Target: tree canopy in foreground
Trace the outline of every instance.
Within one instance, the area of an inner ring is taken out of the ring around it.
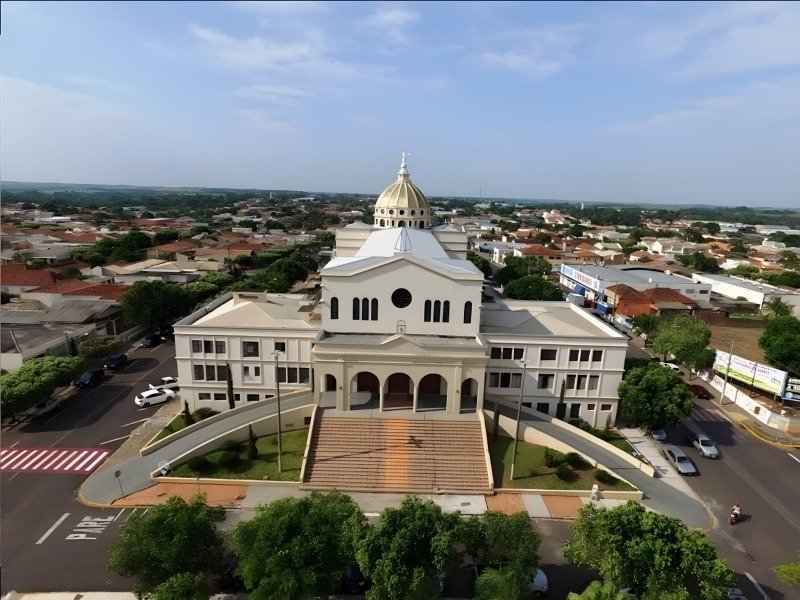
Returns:
[[[649,428],[670,428],[676,425],[681,417],[690,415],[693,407],[691,394],[686,387],[679,373],[655,363],[646,366],[634,368],[627,372],[617,388],[620,401],[620,416],[631,426],[643,426]]]

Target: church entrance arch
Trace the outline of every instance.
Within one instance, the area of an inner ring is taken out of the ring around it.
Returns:
[[[402,220],[398,222],[398,227],[404,227],[405,225],[405,221]]]
[[[477,406],[478,382],[473,378],[467,378],[461,383],[460,406],[460,413],[472,413],[476,412]]]
[[[420,380],[418,394],[418,399],[417,408],[419,411],[434,410],[446,410],[448,385],[446,379],[438,374],[428,374]]]
[[[405,373],[394,373],[388,377],[385,387],[384,410],[399,409],[413,409],[413,398],[414,384],[411,378]]]
[[[350,389],[350,410],[377,408],[379,403],[380,383],[377,376],[370,372],[359,372],[351,378]]]

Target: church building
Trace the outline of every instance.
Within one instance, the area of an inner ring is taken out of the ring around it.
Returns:
[[[508,300],[485,283],[482,272],[467,259],[468,235],[450,225],[434,225],[436,219],[424,194],[411,182],[405,154],[396,180],[381,193],[374,207],[374,224],[354,223],[337,231],[334,255],[321,271],[321,298],[295,294],[235,292],[216,300],[175,325],[176,355],[182,397],[193,411],[204,405],[221,411],[228,408],[226,390],[227,368],[231,370],[237,406],[272,397],[279,383],[281,392],[307,390],[315,404],[341,412],[367,410],[415,413],[440,412],[443,418],[480,412],[487,397],[504,396],[551,415],[570,420],[582,419],[599,428],[616,419],[618,385],[622,377],[628,338],[584,310],[568,302],[539,302]]]

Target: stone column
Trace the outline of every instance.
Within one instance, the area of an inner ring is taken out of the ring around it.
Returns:
[[[413,383],[414,387],[413,394],[413,399],[412,408],[413,412],[417,412],[418,408],[418,398],[419,386],[419,382],[415,381]]]
[[[447,381],[448,386],[447,390],[446,411],[449,414],[460,414],[460,405],[461,387],[463,375],[463,369],[461,364],[453,366],[453,377],[452,381]]]
[[[384,386],[385,382],[379,380],[379,408],[380,412],[383,412],[384,408]]]

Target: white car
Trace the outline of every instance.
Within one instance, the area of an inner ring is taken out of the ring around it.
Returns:
[[[171,376],[167,376],[159,379],[149,384],[149,388],[152,390],[167,389],[175,391],[179,391],[179,383],[177,378]]]
[[[680,368],[679,366],[671,363],[663,362],[659,362],[660,365],[664,367],[668,368],[680,374],[681,373]]]
[[[142,407],[148,407],[155,404],[165,403],[174,397],[175,393],[173,390],[165,389],[150,389],[138,394],[135,398],[135,405]]]

